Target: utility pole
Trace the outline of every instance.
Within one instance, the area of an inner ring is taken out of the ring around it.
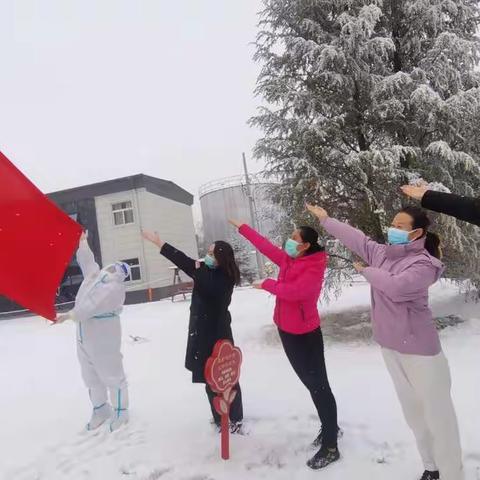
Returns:
[[[257,217],[250,179],[248,171],[247,163],[245,153],[242,153],[243,163],[246,180],[246,186],[247,196],[249,201],[250,217],[251,215],[252,225],[255,230],[259,231],[259,225]],[[263,257],[257,249],[256,251],[256,255],[259,278],[263,278],[264,274],[264,264]]]

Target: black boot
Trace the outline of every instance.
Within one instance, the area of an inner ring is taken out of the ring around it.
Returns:
[[[313,440],[312,447],[318,448],[321,448],[323,443],[323,429],[321,428],[318,435],[314,441]],[[337,439],[343,437],[343,432],[338,426],[337,429]]]
[[[233,435],[243,435],[245,434],[242,421],[237,421],[239,422],[230,422],[230,433]]]
[[[440,480],[439,471],[430,471],[426,470],[420,480]]]
[[[337,447],[333,448],[322,448],[309,460],[308,460],[307,464],[310,468],[315,470],[324,468],[340,459],[340,455],[339,451]]]

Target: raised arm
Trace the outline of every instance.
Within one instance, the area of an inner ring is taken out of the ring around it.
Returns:
[[[364,260],[367,264],[371,264],[376,251],[380,246],[380,244],[374,241],[359,230],[343,222],[330,218],[327,213],[323,208],[310,205],[306,206],[310,212],[316,216],[326,231],[341,242],[350,250]]]
[[[465,197],[450,193],[434,191],[429,189],[427,184],[419,185],[405,185],[401,188],[404,194],[421,202],[422,207],[440,213],[455,217],[460,220],[480,226],[480,198]]]
[[[76,256],[77,260],[82,272],[84,278],[97,274],[100,270],[99,266],[95,261],[93,253],[90,248],[88,244],[87,237],[84,232],[81,237],[79,245]]]
[[[193,277],[196,267],[196,261],[189,257],[179,250],[162,240],[157,232],[142,231],[142,237],[146,240],[158,247],[162,255],[173,263],[190,277]]]
[[[458,219],[475,225],[480,226],[480,199],[476,198],[466,197],[454,194],[429,190],[424,195],[422,199],[422,207],[441,213],[452,216]]]
[[[252,228],[247,224],[230,219],[230,223],[238,229],[239,233],[264,255],[277,265],[281,265],[287,256],[287,254],[280,248],[275,245]]]
[[[186,274],[193,278],[196,270],[196,261],[186,255],[186,254],[167,243],[164,243],[160,251],[160,253],[174,264]]]

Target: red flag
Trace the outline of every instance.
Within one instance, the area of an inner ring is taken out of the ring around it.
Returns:
[[[78,245],[82,228],[62,211],[39,190],[0,152],[0,293],[26,308],[50,320],[55,320],[55,298],[57,289]]]

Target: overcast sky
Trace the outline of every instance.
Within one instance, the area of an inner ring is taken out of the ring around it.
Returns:
[[[250,152],[258,134],[245,124],[260,102],[252,95],[259,68],[252,60],[253,48],[249,43],[255,39],[257,14],[261,7],[260,0],[1,0],[0,5],[0,148],[38,187],[47,192],[137,173],[145,173],[174,181],[196,195],[201,184],[212,179],[241,173],[241,152]],[[262,166],[252,161],[252,171]]]

